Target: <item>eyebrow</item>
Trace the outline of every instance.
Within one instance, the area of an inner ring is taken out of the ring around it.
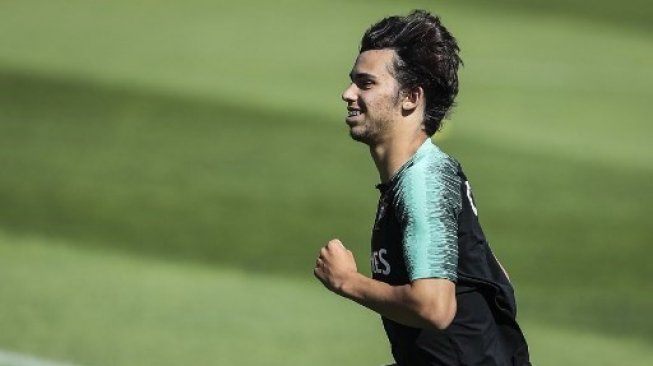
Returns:
[[[365,73],[355,73],[352,71],[349,75],[349,76],[352,81],[356,79],[368,78],[369,79],[375,80],[375,76],[371,74]]]

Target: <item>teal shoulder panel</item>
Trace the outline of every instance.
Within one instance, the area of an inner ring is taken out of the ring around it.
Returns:
[[[462,207],[461,180],[457,173],[458,163],[432,144],[430,149],[419,151],[413,162],[402,171],[395,186],[394,204],[403,232],[403,247],[407,270],[411,281],[422,278],[445,278],[456,282],[458,255],[457,220]]]

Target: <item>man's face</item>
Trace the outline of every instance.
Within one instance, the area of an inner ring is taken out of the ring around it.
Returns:
[[[371,145],[383,141],[392,131],[393,122],[402,115],[399,100],[399,84],[392,74],[395,51],[390,49],[364,51],[359,55],[349,76],[352,82],[342,95],[342,99],[347,103],[348,114],[345,121],[350,127],[350,134],[353,139]]]

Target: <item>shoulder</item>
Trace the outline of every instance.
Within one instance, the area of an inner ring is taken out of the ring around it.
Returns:
[[[460,170],[457,161],[431,144],[428,148],[418,152],[397,178],[395,200],[396,216],[403,230],[403,245],[407,268],[411,281],[422,278],[444,278],[455,282],[457,278],[458,249],[457,244],[458,218],[462,208],[462,180],[459,174]]]
[[[413,161],[406,168],[398,178],[395,188],[397,198],[402,200],[426,202],[436,196],[454,196],[459,195],[462,180],[459,174],[460,170],[460,166],[457,160],[442,151],[434,145],[431,148],[425,151]]]

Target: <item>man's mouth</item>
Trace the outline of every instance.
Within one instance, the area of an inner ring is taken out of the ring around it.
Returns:
[[[348,112],[348,117],[351,117],[360,115],[362,113],[358,110],[351,110],[349,111]]]

